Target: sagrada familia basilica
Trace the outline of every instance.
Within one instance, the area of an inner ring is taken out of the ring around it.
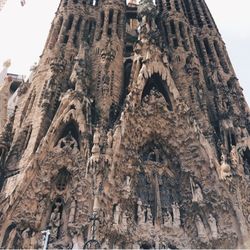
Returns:
[[[9,75],[0,85],[0,248],[6,249],[48,249],[164,249],[193,248],[250,248],[250,125],[249,110],[220,34],[204,0],[132,0],[61,0],[39,62],[34,68],[28,81],[19,81]],[[10,65],[6,61],[5,70]]]

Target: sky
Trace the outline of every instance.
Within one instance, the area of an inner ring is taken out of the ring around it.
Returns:
[[[8,0],[4,8],[0,13],[0,67],[5,60],[11,58],[12,64],[8,72],[24,75],[29,75],[29,70],[32,65],[38,61],[43,49],[54,15],[60,0],[26,0],[26,5],[22,8],[19,0]],[[248,71],[250,71],[250,19],[249,15],[250,5],[250,0],[205,0],[212,14],[226,44],[231,60],[244,91],[248,103],[250,104],[250,75]]]

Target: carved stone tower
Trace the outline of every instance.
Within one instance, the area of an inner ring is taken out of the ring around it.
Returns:
[[[135,249],[166,248],[226,248],[249,247],[250,213],[250,136],[249,110],[228,56],[224,43],[204,0],[141,0],[137,1],[113,0],[62,0],[56,14],[42,55],[29,80],[21,84],[17,91],[18,100],[14,114],[10,115],[5,114],[7,107],[1,107],[0,175],[0,248],[41,248],[44,244],[42,230],[50,232],[48,248],[131,248]],[[12,82],[6,80],[3,84],[5,91]]]

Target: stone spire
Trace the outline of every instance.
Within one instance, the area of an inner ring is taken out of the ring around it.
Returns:
[[[3,83],[4,79],[7,75],[7,71],[8,69],[11,65],[11,60],[9,59],[7,60],[3,63],[3,68],[1,72],[0,73],[0,84]]]

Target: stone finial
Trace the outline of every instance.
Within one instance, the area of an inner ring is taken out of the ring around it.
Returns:
[[[157,9],[155,4],[154,4],[153,0],[140,0],[139,3],[138,8],[138,12],[139,16],[144,17],[144,16],[149,17],[156,17],[157,13]]]
[[[11,65],[11,60],[9,59],[7,60],[3,63],[3,67],[5,68],[9,68]]]

